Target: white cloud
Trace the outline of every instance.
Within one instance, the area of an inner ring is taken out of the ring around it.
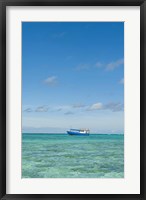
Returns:
[[[99,68],[103,66],[103,64],[99,62],[98,62],[94,65],[98,68]]]
[[[99,102],[96,103],[90,106],[87,110],[90,110],[88,111],[93,110],[99,110],[103,108],[103,104]]]
[[[63,108],[60,108],[56,109],[56,111],[61,111],[62,109]]]
[[[73,112],[69,111],[64,113],[66,115],[70,115],[75,114]]]
[[[81,108],[85,107],[85,105],[81,103],[77,103],[79,104],[75,104],[74,103],[73,108]]]
[[[114,62],[112,62],[106,65],[106,70],[110,71],[114,70],[114,69],[119,67],[120,66],[124,63],[124,60],[122,59],[120,59]]]
[[[50,86],[53,86],[57,84],[57,77],[55,76],[49,76],[45,81],[44,79],[44,83]]]
[[[117,68],[123,64],[124,64],[124,59],[118,59],[120,60],[116,60],[116,61],[105,64],[102,64],[104,63],[97,61],[99,62],[94,63],[93,65],[84,63],[77,66],[75,69],[79,71],[82,70],[87,70],[95,68],[102,68],[108,71],[111,71]]]
[[[23,111],[25,112],[29,112],[27,113],[34,111],[30,108],[28,108]]]
[[[71,106],[69,105],[59,105],[57,106],[53,106],[54,111],[55,110],[59,110],[60,112],[60,110],[67,111],[71,109]]]
[[[104,109],[107,109],[113,111],[111,112],[115,112],[122,111],[124,109],[124,105],[121,103],[109,102],[111,103],[109,103],[105,105],[104,104]]]
[[[36,112],[47,112],[49,108],[47,107],[49,106],[44,106],[46,105],[38,107],[37,107],[35,111]]]
[[[60,38],[64,37],[65,34],[66,36],[66,32],[59,32],[61,33],[57,33],[53,35],[53,38]]]
[[[112,102],[105,104],[103,104],[99,102],[96,103],[92,105],[88,108],[87,107],[87,111],[102,110],[111,110],[113,112],[118,112],[123,110],[124,109],[124,105],[122,103],[118,103]]]

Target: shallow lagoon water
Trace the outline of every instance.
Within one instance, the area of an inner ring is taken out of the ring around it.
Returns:
[[[22,178],[124,178],[124,135],[120,134],[91,134],[88,136],[70,136],[66,134],[38,134],[22,133]]]

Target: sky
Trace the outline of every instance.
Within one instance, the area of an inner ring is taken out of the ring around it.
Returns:
[[[23,22],[22,25],[22,132],[37,133],[63,133],[72,128],[89,128],[92,133],[124,133],[124,22]]]

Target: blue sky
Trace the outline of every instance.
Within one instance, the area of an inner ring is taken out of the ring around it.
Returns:
[[[95,133],[123,133],[124,129],[124,22],[47,22],[23,22],[22,25],[22,124],[23,132],[64,132],[70,128],[88,128]]]

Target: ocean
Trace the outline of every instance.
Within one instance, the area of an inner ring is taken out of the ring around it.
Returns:
[[[66,134],[38,134],[22,133],[22,178],[124,178],[124,135],[120,134],[91,134],[88,136],[70,136]]]

